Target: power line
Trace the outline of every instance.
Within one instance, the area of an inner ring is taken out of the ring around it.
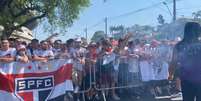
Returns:
[[[169,11],[168,11],[165,9],[159,6],[155,6],[162,11],[164,11],[168,14],[170,14]],[[154,3],[154,1],[152,0],[150,0],[153,5]],[[148,2],[150,1],[148,0],[147,0]],[[164,4],[164,3],[163,2],[163,4]]]
[[[111,20],[112,19],[116,19],[122,17],[128,16],[133,14],[147,10],[151,8],[157,7],[162,4],[164,4],[164,2],[166,2],[166,4],[170,4],[174,2],[172,0],[170,1],[171,0],[166,0],[166,1],[162,1],[158,3],[153,4],[147,7],[146,7],[136,10],[126,13],[116,16],[112,17],[107,17]],[[183,1],[181,0],[175,0],[178,1]]]
[[[98,26],[98,25],[102,24],[104,20],[101,20],[99,21],[93,25],[92,25],[87,28],[88,30]]]
[[[110,17],[108,17],[106,18],[111,20],[112,18],[112,20],[122,17],[128,16],[142,11],[152,8],[157,7],[157,6],[162,4],[164,2],[158,2],[160,3],[156,3],[150,6],[146,7],[136,10],[126,13],[116,16]],[[103,23],[104,21],[105,23],[105,20],[101,20],[99,21],[93,25],[87,28],[88,30],[93,28]]]
[[[146,7],[136,10],[126,13],[116,16],[112,17],[109,17],[109,19],[116,19],[122,17],[128,16],[142,11],[155,7],[161,4],[162,2],[158,3],[157,3],[150,6]]]
[[[165,2],[166,4],[167,5],[173,3],[174,3],[178,1],[184,1],[182,0],[175,0],[176,1],[174,2],[174,0],[165,0],[167,1],[161,1],[163,2],[156,3],[150,6],[146,7],[136,10],[126,13],[116,16],[112,17],[107,17],[111,20],[113,20],[119,18],[128,16],[133,14],[147,10],[151,8],[157,7],[162,4],[164,5]]]
[[[124,13],[123,14],[111,17],[109,17],[106,19],[113,20],[119,18],[128,16],[134,14],[139,13],[137,12],[141,12],[147,10],[151,8],[157,7],[162,4],[164,4],[165,1],[166,5],[173,3],[174,3],[173,0],[166,0],[164,1],[150,5],[150,6],[135,10],[130,12]],[[88,30],[93,28],[103,23],[105,21],[103,19],[99,21],[95,24],[87,28]],[[176,2],[179,1],[184,1],[182,0],[175,0]]]
[[[109,17],[107,18],[111,20],[112,18],[112,20],[122,17],[128,16],[136,13],[141,12],[145,10],[147,10],[151,8],[157,7],[162,4],[165,3],[163,2],[165,1],[153,4],[150,6],[135,10],[130,12],[115,16],[111,17]],[[87,28],[89,29],[93,28],[99,25],[105,21],[103,20],[98,21],[96,24],[95,24]],[[175,0],[178,1],[182,1],[180,0]],[[167,2],[170,3],[174,3],[172,2]]]

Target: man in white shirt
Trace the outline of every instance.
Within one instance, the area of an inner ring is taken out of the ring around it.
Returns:
[[[28,50],[27,49],[27,53],[29,58],[30,59],[34,61],[46,61],[46,59],[43,59],[39,57],[39,50],[40,52],[39,47],[39,40],[35,39],[33,39],[30,44],[30,46]]]
[[[50,50],[48,44],[49,46],[48,42],[44,41],[41,41],[40,44],[41,44],[41,48],[38,53],[38,56],[42,58],[49,59],[53,59],[54,58],[54,54],[52,50]]]
[[[41,41],[41,46],[39,50],[39,45],[38,41],[34,41],[36,42],[31,43],[31,47],[28,52],[28,54],[29,58],[30,58],[34,61],[47,62],[49,58],[50,59],[53,59],[54,57],[53,51],[49,49],[48,44],[46,41]]]
[[[59,58],[59,54],[61,53],[61,49],[62,41],[60,40],[55,40],[52,51],[53,51],[53,52],[55,56],[55,58]]]
[[[13,70],[12,65],[15,60],[16,53],[16,49],[14,48],[10,48],[9,44],[10,46],[8,39],[6,38],[2,38],[1,41],[0,57],[0,63],[1,69],[0,71],[7,73],[11,73]]]

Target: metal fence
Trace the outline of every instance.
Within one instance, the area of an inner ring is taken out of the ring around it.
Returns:
[[[101,101],[106,101],[108,97],[106,96],[111,95],[124,95],[127,93],[132,95],[133,94],[138,95],[136,96],[146,93],[144,92],[149,93],[155,97],[157,97],[163,94],[165,95],[169,95],[171,94],[170,90],[171,86],[168,80],[167,81],[168,75],[168,64],[167,62],[155,63],[151,61],[145,61],[138,59],[134,60],[124,59],[124,61],[113,61],[107,64],[103,64],[102,60],[98,60],[92,64],[84,67],[86,72],[82,75],[83,77],[80,84],[80,88],[78,92],[74,92],[82,95],[79,95],[83,101],[87,101],[90,99],[95,99],[91,101],[98,101],[97,98]],[[75,76],[78,77],[79,75]]]

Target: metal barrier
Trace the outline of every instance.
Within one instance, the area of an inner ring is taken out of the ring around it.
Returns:
[[[96,64],[96,67],[93,72],[94,80],[95,89],[100,92],[101,92],[103,97],[104,101],[106,101],[106,96],[108,95],[108,91],[111,90],[113,94],[117,94],[118,93],[114,91],[118,90],[132,88],[139,87],[143,85],[141,78],[141,75],[139,65],[139,60],[136,60],[135,63],[133,62],[129,64],[130,63],[127,63],[132,61],[128,61],[124,63],[122,62],[115,64],[115,62],[114,61],[110,63],[103,65],[102,61],[100,60],[98,60]]]
[[[102,65],[103,64],[99,61],[97,64],[97,67],[94,73],[94,76],[96,85],[102,84],[101,85],[103,86],[96,86],[98,90],[103,90],[118,89],[123,88],[136,87],[141,85],[142,84],[141,79],[141,75],[139,66],[139,62],[137,59],[136,65],[137,65],[136,67],[134,63],[133,65],[135,69],[134,71],[130,70],[129,67],[132,66],[127,63],[119,63],[119,68],[114,68],[114,66],[113,62],[109,63],[110,64]],[[109,84],[112,85],[112,86],[107,85]]]
[[[168,67],[167,63],[163,63],[162,65],[159,65],[159,67],[152,62],[150,61],[145,61],[138,59],[134,61],[129,60],[125,60],[125,62],[120,62],[118,66],[118,70],[115,66],[114,62],[109,63],[105,65],[103,65],[101,60],[99,60],[95,63],[91,65],[90,66],[90,67],[85,66],[85,69],[89,68],[88,73],[84,75],[82,82],[81,89],[76,93],[82,94],[82,97],[83,101],[85,101],[87,97],[91,98],[99,96],[102,100],[100,101],[106,101],[107,99],[106,95],[107,96],[110,90],[113,94],[117,94],[117,90],[119,95],[125,91],[133,91],[136,93],[134,88],[138,88],[142,91],[138,91],[141,93],[147,92],[147,90],[149,90],[148,92],[153,94],[152,95],[155,97],[157,97],[161,95],[161,90],[166,90],[167,94],[168,95],[172,94],[169,92],[170,86],[170,85],[167,79],[168,73]]]
[[[155,93],[154,95],[155,97],[160,95],[161,94],[157,94],[158,92],[158,88],[163,86],[163,85],[167,86],[169,85],[167,81],[168,67],[165,63],[165,65],[160,65],[163,66],[158,68],[151,62],[145,61],[141,61],[138,59],[134,61],[127,60],[124,62],[120,62],[119,64],[119,68],[117,69],[115,69],[113,62],[105,65],[104,64],[103,66],[101,61],[98,61],[95,69],[93,73],[95,80],[95,87],[97,91],[101,91],[103,93],[102,95],[104,96],[104,100],[106,100],[106,96],[108,91],[111,90],[115,91],[119,90],[121,92],[122,88],[124,90],[129,90],[131,91],[135,89],[129,89],[131,88],[142,87],[153,88],[154,90],[153,92]],[[161,69],[162,67],[162,71]]]
[[[92,60],[88,58],[85,59],[91,62],[89,63],[86,63],[83,67],[83,72],[82,70],[83,74],[82,75],[78,75],[80,74],[77,72],[81,72],[76,70],[77,69],[74,69],[74,73],[71,75],[73,75],[75,80],[78,78],[79,78],[79,76],[82,76],[81,83],[80,82],[79,87],[80,89],[76,91],[76,87],[74,93],[77,98],[76,98],[73,100],[81,98],[80,97],[80,93],[82,96],[82,101],[84,101],[89,98],[93,98],[90,96],[94,96],[94,94],[89,94],[95,92],[96,92],[95,85],[93,77],[94,77],[93,75],[94,67],[95,69],[95,64],[90,61]]]

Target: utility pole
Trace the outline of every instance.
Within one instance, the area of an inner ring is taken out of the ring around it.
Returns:
[[[176,21],[176,0],[173,0],[173,21]]]
[[[87,26],[84,30],[85,32],[85,37],[87,41],[88,39],[88,33]]]
[[[109,18],[105,17],[105,33],[107,37],[108,32],[107,34],[107,30],[108,26],[107,28],[108,24],[108,19]]]

